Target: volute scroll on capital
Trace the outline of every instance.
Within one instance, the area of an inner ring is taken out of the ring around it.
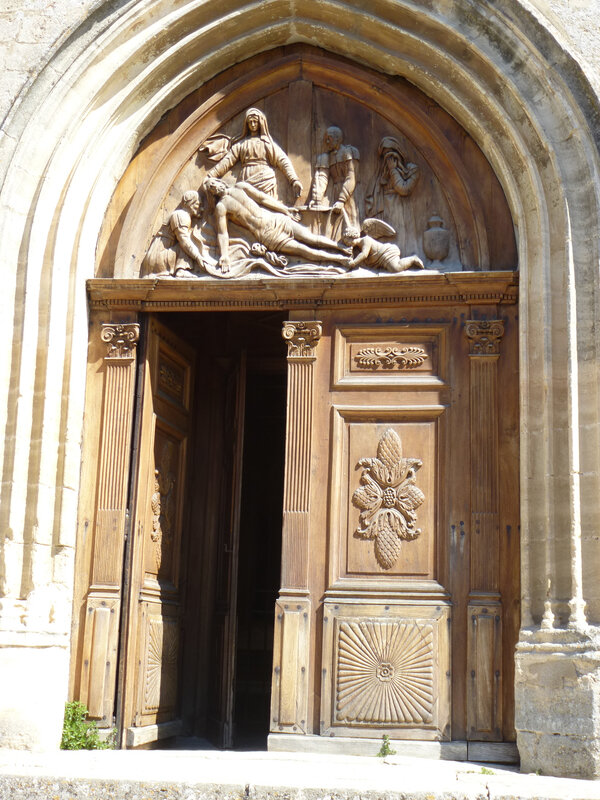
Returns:
[[[369,173],[361,177],[361,153],[337,124],[326,127],[319,152],[312,154],[310,187],[303,187],[292,159],[271,135],[266,114],[253,106],[246,111],[240,134],[234,137],[219,131],[209,136],[198,146],[195,172],[199,185],[181,192],[179,205],[169,213],[161,229],[156,231],[143,262],[140,277],[199,279],[235,279],[262,272],[279,277],[332,277],[381,275],[425,268],[423,259],[434,258],[430,268],[437,269],[448,253],[447,241],[450,234],[438,216],[435,244],[426,218],[416,221],[411,199],[420,181],[421,168],[404,154],[404,147],[394,135],[383,136],[368,155]],[[360,188],[363,179],[368,193]]]
[[[322,333],[322,321],[314,320],[312,321],[287,321],[283,323],[282,335],[288,346],[288,359],[314,360],[316,356],[316,348],[321,337]]]
[[[504,322],[501,320],[467,320],[465,323],[465,333],[468,338],[471,356],[493,356],[500,354],[500,345],[504,332]]]
[[[107,353],[104,360],[130,360],[134,358],[140,332],[140,327],[138,323],[102,323],[101,340],[107,344]]]

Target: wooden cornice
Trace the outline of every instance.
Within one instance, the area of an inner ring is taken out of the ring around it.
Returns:
[[[452,304],[515,304],[518,298],[518,273],[506,271],[466,272],[370,277],[282,279],[264,276],[232,281],[208,278],[186,280],[178,278],[110,279],[89,279],[87,285],[90,307],[96,309],[147,311],[256,310],[279,308],[283,309],[397,306],[405,304],[413,306],[434,306]]]

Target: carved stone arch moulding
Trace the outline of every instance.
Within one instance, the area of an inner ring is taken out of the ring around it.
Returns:
[[[478,146],[448,114],[407,80],[386,76],[309,46],[294,45],[255,56],[210,80],[170,111],[141,145],[115,192],[99,242],[97,277],[214,280],[261,276],[329,277],[396,273],[419,268],[441,272],[516,268],[517,257],[512,221],[502,188]]]

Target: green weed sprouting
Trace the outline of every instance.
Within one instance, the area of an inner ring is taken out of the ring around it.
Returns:
[[[382,738],[382,744],[377,756],[383,758],[387,756],[393,755],[397,754],[395,750],[391,748],[389,736],[384,734]]]
[[[78,750],[115,749],[116,730],[114,728],[107,739],[100,738],[96,722],[87,720],[88,710],[84,704],[76,701],[65,703],[65,711],[62,738],[60,748],[66,750]]]

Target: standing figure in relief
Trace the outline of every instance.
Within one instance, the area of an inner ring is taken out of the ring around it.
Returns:
[[[366,213],[368,217],[377,217],[391,223],[398,233],[398,243],[406,252],[419,252],[419,237],[417,233],[413,205],[408,199],[419,179],[420,174],[418,165],[407,161],[401,150],[400,142],[394,137],[387,136],[382,138],[378,150],[379,161],[377,171],[368,189],[366,200]]]
[[[146,274],[182,276],[187,272],[192,272],[196,267],[203,270],[203,256],[205,248],[204,243],[198,234],[195,242],[193,236],[193,220],[199,217],[203,210],[198,191],[190,190],[184,193],[180,204],[171,214],[168,221],[154,238],[148,250],[142,266],[142,273]]]
[[[324,152],[317,157],[315,172],[312,184],[309,208],[317,210],[331,208],[331,218],[327,233],[334,239],[340,239],[344,228],[348,226],[359,227],[359,217],[354,194],[358,179],[359,152],[356,147],[343,143],[343,132],[338,126],[330,126],[324,136]]]
[[[223,273],[228,274],[230,267],[228,220],[249,231],[255,240],[271,252],[292,256],[310,262],[314,261],[347,266],[349,261],[348,251],[326,237],[316,234],[298,222],[298,212],[248,183],[240,182],[231,187],[219,179],[208,177],[204,183],[205,191],[216,199],[215,211],[218,243],[220,256],[219,264]]]
[[[279,169],[285,176],[291,185],[294,198],[298,198],[302,191],[302,185],[288,157],[281,147],[270,137],[266,115],[256,107],[247,110],[241,135],[231,143],[228,137],[218,134],[207,139],[199,151],[213,160],[220,159],[217,164],[207,172],[207,177],[221,178],[239,162],[241,167],[238,180],[252,185],[261,191],[273,197],[277,197],[277,182],[275,169]],[[228,149],[224,151],[224,142]]]

